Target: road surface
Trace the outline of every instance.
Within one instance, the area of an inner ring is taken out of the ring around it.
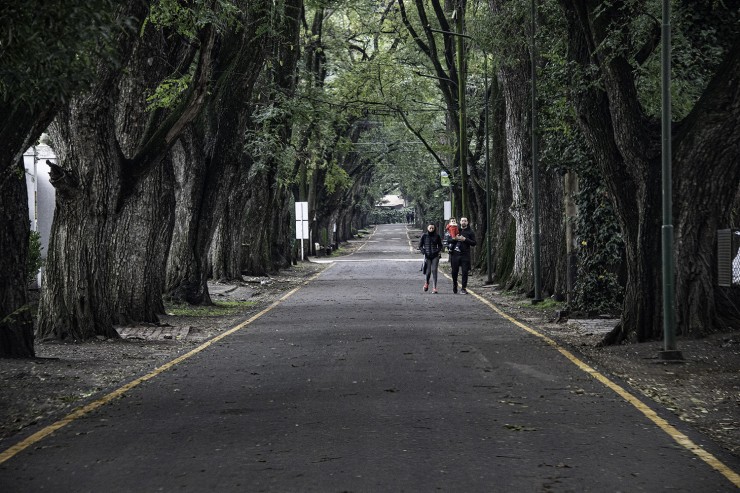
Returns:
[[[0,492],[71,492],[129,491],[430,492],[668,491],[705,492],[736,491],[739,462],[661,411],[650,420],[651,409],[605,385],[594,369],[580,368],[554,345],[500,315],[474,295],[451,294],[451,282],[440,275],[440,295],[422,292],[421,256],[412,250],[413,236],[404,225],[381,225],[359,252],[337,260],[324,272],[251,322],[131,388],[119,391],[120,397],[67,421],[55,432],[18,451],[0,465]],[[692,451],[691,439],[711,453]]]

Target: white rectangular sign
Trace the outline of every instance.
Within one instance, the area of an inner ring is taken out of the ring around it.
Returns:
[[[296,221],[296,239],[309,239],[309,230],[308,221]]]
[[[449,220],[452,214],[451,213],[451,201],[444,201],[444,221]]]
[[[300,220],[307,221],[308,219],[308,202],[296,202],[295,205],[296,216],[295,217],[296,220]]]
[[[296,239],[309,239],[308,212],[308,202],[295,202],[296,224]]]

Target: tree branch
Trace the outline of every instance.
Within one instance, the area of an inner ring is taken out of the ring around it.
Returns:
[[[407,118],[405,114],[400,108],[388,107],[392,109],[399,115],[407,129],[413,133],[422,143],[435,160],[444,171],[451,175],[451,173],[449,169],[441,158],[432,147],[428,142],[421,134],[420,132],[413,127]]]

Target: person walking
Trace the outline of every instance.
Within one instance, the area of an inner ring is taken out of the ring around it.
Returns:
[[[430,223],[427,227],[427,231],[421,236],[418,249],[424,254],[426,268],[424,272],[425,276],[425,282],[423,288],[424,292],[428,291],[430,279],[431,278],[433,285],[432,294],[438,294],[437,283],[439,258],[440,260],[442,249],[442,240],[436,229],[436,224]]]
[[[467,289],[468,276],[471,266],[471,259],[470,248],[476,245],[475,235],[473,231],[469,226],[467,217],[461,217],[459,223],[460,230],[457,236],[453,239],[457,241],[458,248],[450,252],[451,271],[453,282],[453,293],[458,293],[458,275],[460,270],[462,270],[461,294],[467,294]]]

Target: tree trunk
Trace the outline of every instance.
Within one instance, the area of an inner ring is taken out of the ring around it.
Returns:
[[[173,235],[167,261],[165,289],[165,299],[183,301],[192,304],[212,304],[207,288],[208,264],[203,262],[202,249],[207,249],[201,242],[210,242],[210,235],[207,231],[216,220],[212,211],[203,208],[204,193],[207,173],[202,138],[195,135],[195,126],[191,125],[183,134],[171,151],[171,158],[174,164],[175,186],[175,217]]]
[[[3,274],[0,283],[0,357],[31,357],[35,355],[33,343],[33,327],[31,313],[28,303],[27,269],[29,237],[29,214],[23,158],[24,151],[34,144],[56,114],[57,106],[49,102],[39,110],[23,105],[0,104],[0,113],[6,116],[0,125],[0,208],[4,215],[0,228],[0,270]]]
[[[518,287],[529,292],[533,284],[533,259],[532,236],[533,229],[532,200],[533,196],[531,156],[530,111],[529,71],[526,53],[522,51],[517,58],[520,62],[515,66],[502,66],[499,73],[505,104],[506,157],[511,183],[512,199],[509,211],[515,220],[515,253],[512,271],[507,283],[508,288]]]
[[[16,161],[16,166],[6,166],[0,175],[0,209],[4,211],[2,224],[0,228],[0,247],[4,253],[0,257],[0,270],[3,274],[0,279],[0,357],[31,357],[35,355],[33,341],[33,326],[27,294],[27,272],[29,233],[28,207],[25,176],[21,158]]]
[[[177,238],[177,243],[183,246],[170,253],[166,297],[194,304],[211,304],[207,283],[209,274],[218,279],[241,279],[238,262],[242,247],[239,234],[232,229],[245,221],[238,204],[245,185],[241,177],[246,176],[252,162],[244,150],[244,136],[252,125],[251,116],[254,106],[253,91],[264,65],[266,36],[257,36],[254,30],[259,25],[248,18],[247,29],[227,33],[221,41],[214,74],[214,89],[200,117],[192,126],[190,133],[193,143],[186,148],[185,162],[192,162],[194,169],[188,169],[187,179],[193,182],[192,198],[182,204],[188,217],[186,226]],[[260,5],[241,3],[243,11],[256,16],[263,15],[268,6],[264,2]]]
[[[660,210],[660,135],[658,126],[646,118],[639,106],[634,85],[631,79],[632,69],[623,58],[597,54],[596,47],[604,38],[614,15],[612,9],[597,17],[593,12],[598,2],[561,0],[569,26],[569,58],[576,62],[586,80],[580,83],[588,85],[572,92],[582,129],[591,146],[607,187],[614,200],[624,239],[627,277],[621,323],[603,342],[608,344],[627,339],[641,341],[659,335],[662,324],[661,273],[659,264],[661,239]],[[600,73],[594,81],[588,78],[594,65],[600,67]]]
[[[249,232],[250,246],[245,252],[245,256],[243,268],[245,272],[251,275],[265,275],[271,271],[271,245],[272,226],[271,216],[273,212],[273,197],[270,191],[271,187],[266,175],[254,177],[250,184],[251,192],[246,208],[247,212],[244,217],[248,218],[248,223],[251,227]]]
[[[174,200],[169,166],[157,167],[139,180],[130,200],[118,205],[121,189],[121,172],[125,168],[124,157],[107,144],[115,138],[115,110],[109,106],[111,100],[94,98],[73,103],[68,111],[62,112],[50,131],[60,162],[71,166],[66,169],[52,167],[52,184],[57,188],[57,203],[53,221],[40,307],[39,333],[41,337],[82,340],[98,335],[114,338],[118,336],[112,325],[127,323],[133,320],[156,322],[163,309],[161,298],[166,250],[169,243],[173,218]],[[93,122],[90,115],[98,115]]]
[[[151,93],[163,78],[171,74],[173,64],[187,70],[195,54],[195,48],[175,37],[166,37],[149,26],[140,37],[127,39],[129,56],[124,70],[102,69],[99,80],[90,90],[72,99],[53,123],[50,133],[62,166],[52,166],[51,181],[57,190],[55,212],[47,261],[46,276],[42,291],[38,332],[44,338],[88,339],[95,336],[118,337],[113,325],[134,320],[154,322],[163,310],[161,295],[163,289],[166,258],[172,230],[174,204],[173,175],[170,161],[163,159],[179,133],[198,111],[208,76],[213,43],[212,31],[206,30],[200,46],[198,63],[190,90],[176,108],[168,112],[161,111],[149,112],[143,94]]]
[[[492,217],[491,221],[492,237],[492,269],[494,277],[499,283],[505,283],[510,276],[513,268],[515,231],[512,224],[513,218],[509,210],[513,200],[509,165],[507,160],[506,129],[505,117],[506,113],[506,105],[502,93],[503,89],[499,81],[497,92],[498,97],[492,98],[494,102],[491,108],[492,137],[491,154],[491,180],[494,197],[492,197]]]
[[[675,195],[683,199],[677,201],[675,247],[676,324],[682,334],[704,335],[725,324],[735,327],[740,319],[737,306],[718,313],[715,290],[723,289],[716,286],[716,230],[738,225],[731,223],[732,204],[740,191],[740,133],[736,131],[740,123],[740,41],[735,44],[694,110],[682,124],[675,138],[674,169],[678,170]]]
[[[661,271],[657,260],[661,258],[661,222],[660,129],[657,121],[647,118],[639,104],[631,66],[622,55],[599,48],[608,35],[615,36],[614,25],[621,25],[630,14],[629,10],[610,6],[603,10],[600,1],[561,0],[569,25],[569,57],[585,70],[598,66],[599,74],[587,90],[573,91],[585,133],[591,142],[608,187],[614,198],[624,235],[628,276],[621,325],[605,342],[615,342],[625,338],[640,340],[660,336],[662,331]],[[739,138],[735,130],[740,122],[740,96],[738,86],[740,48],[736,26],[729,26],[735,39],[726,42],[726,57],[690,113],[679,125],[673,141],[673,165],[676,187],[674,192],[676,232],[675,236],[677,329],[679,333],[704,334],[714,329],[717,319],[713,282],[713,255],[715,231],[721,225],[727,225],[729,205],[737,193],[740,177]],[[712,22],[726,22],[721,15]],[[694,3],[689,9],[706,8]]]
[[[577,239],[578,233],[576,225],[576,221],[578,216],[578,208],[576,200],[579,191],[578,176],[575,171],[568,171],[565,176],[564,191],[565,227],[566,259],[566,277],[565,300],[568,305],[572,306],[575,300],[574,296],[577,279],[577,267],[579,247]]]

